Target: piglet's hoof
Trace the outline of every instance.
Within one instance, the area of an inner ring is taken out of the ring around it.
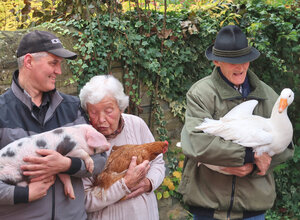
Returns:
[[[85,160],[85,164],[88,172],[92,173],[94,169],[94,163],[92,159],[90,158],[89,158]]]
[[[73,188],[66,187],[64,188],[65,194],[65,195],[73,200],[76,198],[74,193]]]

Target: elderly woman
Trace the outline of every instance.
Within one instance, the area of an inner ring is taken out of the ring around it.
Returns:
[[[126,173],[125,177],[115,183],[99,197],[99,187],[93,186],[94,178],[88,178],[84,179],[85,193],[86,191],[85,206],[89,219],[114,220],[130,219],[131,220],[158,220],[159,216],[156,197],[154,191],[163,181],[165,173],[165,168],[162,153],[151,162],[145,161],[142,164],[136,165],[135,157],[131,162],[130,167]],[[128,144],[140,144],[153,142],[154,138],[146,124],[141,118],[133,115],[123,113],[128,105],[128,96],[124,95],[124,90],[122,84],[117,79],[110,75],[94,76],[82,89],[79,95],[83,109],[85,109],[89,116],[90,122],[98,131],[105,135],[111,146],[118,146]],[[125,196],[125,200],[119,201]]]

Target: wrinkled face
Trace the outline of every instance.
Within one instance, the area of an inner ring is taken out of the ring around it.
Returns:
[[[29,81],[30,80],[35,88],[40,91],[45,92],[53,90],[55,87],[56,77],[62,73],[61,68],[61,63],[63,59],[63,58],[55,56],[55,55],[48,53],[48,56],[36,58],[32,57],[32,63],[31,61],[32,67]]]
[[[109,96],[105,96],[99,103],[95,104],[93,104],[87,103],[87,110],[92,126],[101,133],[106,136],[111,134],[115,131],[117,130],[119,123],[120,118],[122,113],[119,107],[115,98]]]
[[[245,80],[246,76],[250,63],[250,62],[245,63],[241,64],[235,64],[227,63],[219,61],[213,61],[216,66],[220,68],[224,76],[232,83],[237,86],[241,85]]]

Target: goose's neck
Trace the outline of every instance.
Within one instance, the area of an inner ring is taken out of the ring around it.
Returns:
[[[279,110],[279,104],[280,100],[278,99],[275,104],[272,110],[271,117],[271,121],[276,123],[276,122],[280,123],[284,123],[284,118],[287,118],[288,120],[287,112],[287,108],[285,108],[283,112],[279,113],[278,108]]]

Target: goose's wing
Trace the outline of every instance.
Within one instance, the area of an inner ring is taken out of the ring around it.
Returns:
[[[232,109],[223,117],[219,120],[217,120],[206,118],[204,120],[199,126],[195,127],[195,128],[199,130],[203,130],[206,129],[205,132],[207,133],[211,133],[210,129],[214,130],[211,132],[216,132],[215,128],[216,129],[222,131],[223,127],[224,127],[223,123],[226,121],[236,119],[247,116],[251,116],[254,109],[258,102],[257,100],[250,100],[245,102],[244,102],[236,106]],[[220,121],[223,120],[223,122]]]
[[[203,123],[195,129],[199,129],[207,133],[215,136],[219,136],[226,140],[230,140],[241,145],[248,147],[255,147],[270,144],[272,141],[272,130],[268,119],[257,116],[252,115],[247,117],[240,117],[239,119],[235,118],[223,118],[219,120],[205,119]]]
[[[258,101],[256,100],[250,100],[245,102],[244,102],[236,106],[227,113],[223,118],[238,118],[242,116],[247,116],[252,115],[254,109],[258,103]]]

